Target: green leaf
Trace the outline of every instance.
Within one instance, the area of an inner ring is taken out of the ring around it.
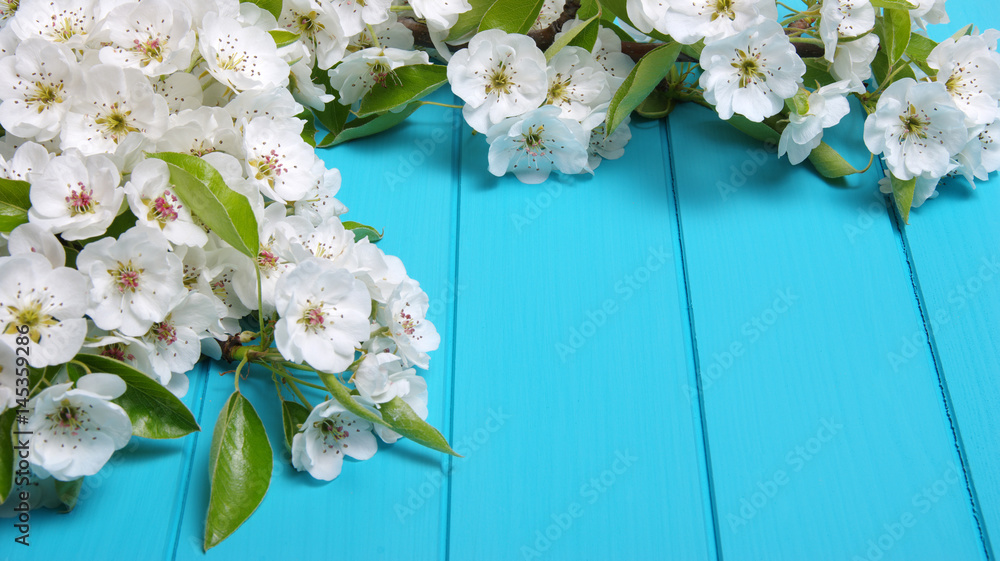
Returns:
[[[303,129],[301,136],[304,141],[312,147],[316,147],[316,135],[318,131],[315,124],[316,119],[308,108],[296,116],[304,122]]]
[[[79,250],[72,247],[64,247],[66,255],[66,259],[65,266],[72,268],[76,268],[76,260],[79,254]]]
[[[471,9],[459,15],[455,25],[452,26],[445,41],[455,41],[478,29],[483,18],[488,9],[495,3],[495,0],[470,0]]]
[[[911,23],[909,14],[906,10],[890,9],[885,9],[880,37],[880,46],[886,53],[890,67],[896,64],[904,53],[909,43],[911,31]]]
[[[919,7],[905,0],[871,0],[872,7],[881,8],[903,10],[910,10],[915,9]]]
[[[936,47],[938,43],[927,37],[914,32],[910,34],[910,39],[906,49],[905,54],[910,60],[913,63],[920,67],[922,71],[931,76],[935,76],[937,71],[928,66],[926,60],[931,51]]]
[[[170,171],[170,181],[175,187],[174,191],[181,200],[204,224],[232,246],[255,261],[259,250],[258,225],[250,204],[245,196],[229,188],[217,170],[201,158],[189,154],[163,152],[148,155],[166,162]]]
[[[298,40],[300,36],[298,34],[284,30],[270,30],[269,32],[274,40],[277,47],[280,48],[287,46]]]
[[[309,409],[297,402],[284,400],[282,402],[282,418],[286,447],[290,452],[294,435],[299,431],[299,426],[305,422],[310,413]]]
[[[459,456],[450,446],[440,432],[432,426],[416,416],[405,402],[396,397],[393,401],[399,400],[403,405],[395,404],[390,408],[391,413],[386,413],[386,409],[392,401],[382,405],[383,418],[355,401],[348,388],[339,381],[336,375],[320,372],[319,376],[333,397],[350,412],[368,421],[385,426],[423,446],[455,456]]]
[[[369,115],[386,112],[406,105],[429,94],[447,82],[447,68],[441,65],[422,64],[405,66],[398,68],[391,74],[384,87],[374,86],[362,99],[358,116],[363,118]]]
[[[248,3],[255,4],[266,11],[270,12],[276,19],[279,19],[282,9],[282,0],[241,0],[241,3]]]
[[[836,178],[859,173],[867,172],[867,167],[863,169],[857,169],[852,166],[835,150],[824,142],[821,142],[820,145],[813,149],[808,158],[818,172],[823,176],[829,178]]]
[[[776,146],[780,138],[780,134],[768,125],[762,122],[754,122],[739,114],[734,114],[733,117],[726,121],[729,124],[754,139],[772,144]]]
[[[667,116],[675,107],[676,102],[665,93],[659,90],[653,90],[650,94],[635,110],[637,114],[645,118],[652,119],[657,119]]]
[[[681,51],[681,45],[675,42],[671,42],[652,50],[641,58],[616,92],[608,108],[606,122],[606,135],[610,135],[617,127],[654,89],[667,74]]]
[[[15,469],[13,436],[12,432],[17,412],[17,409],[9,409],[0,416],[0,503],[4,503],[13,487],[14,473]]]
[[[210,473],[211,489],[206,523],[204,547],[206,551],[222,542],[249,518],[262,501],[268,489],[273,469],[272,451],[262,421],[248,400],[237,391],[228,399],[221,412],[215,427],[210,453]]]
[[[957,41],[961,37],[966,35],[970,35],[975,27],[970,23],[960,29],[953,34],[950,38]]]
[[[356,242],[363,238],[367,237],[371,243],[376,243],[382,239],[383,235],[377,231],[373,227],[352,221],[344,221],[343,225],[345,229],[353,231]]]
[[[579,9],[576,14],[576,18],[580,20],[586,20],[595,15],[600,15],[601,11],[600,1],[595,0],[581,0]]]
[[[0,179],[0,232],[9,232],[21,224],[28,222],[27,212],[31,205],[29,196],[30,184],[26,182],[8,179]]]
[[[837,81],[832,75],[830,71],[830,63],[824,59],[820,58],[804,58],[803,61],[806,66],[806,71],[803,77],[803,82],[806,87],[817,88],[817,85],[822,86],[828,85]]]
[[[599,13],[589,18],[582,24],[578,25],[568,32],[565,33],[544,52],[547,62],[560,50],[564,47],[570,45],[582,47],[588,51],[592,50],[597,39],[600,27]]]
[[[80,353],[73,359],[84,364],[93,372],[102,372],[118,375],[126,384],[127,388],[124,394],[113,401],[122,407],[128,415],[132,423],[134,435],[154,439],[167,439],[180,437],[200,429],[193,415],[181,401],[163,386],[140,371],[120,361],[103,356]]]
[[[66,508],[65,512],[71,511],[75,508],[83,482],[84,476],[80,478],[66,482],[58,480],[55,481],[55,488],[60,501]]]
[[[892,189],[893,197],[904,222],[908,224],[908,217],[912,204],[914,193],[916,178],[912,178],[909,180],[901,180],[890,174],[890,181]]]
[[[349,121],[341,132],[335,134],[331,132],[321,142],[317,144],[317,148],[324,148],[341,144],[348,141],[376,134],[384,131],[402,122],[420,106],[420,102],[413,102],[400,112],[390,112],[380,115],[374,115]]]
[[[499,29],[507,33],[513,33],[526,34],[538,18],[544,0],[497,0],[485,13],[479,25],[478,30],[480,32],[490,29]]]

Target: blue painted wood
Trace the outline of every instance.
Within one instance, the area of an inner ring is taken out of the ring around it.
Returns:
[[[184,499],[189,479],[194,438],[190,436],[180,439],[158,441],[133,437],[128,445],[113,456],[100,472],[85,479],[75,510],[66,515],[46,509],[31,512],[29,545],[28,549],[11,542],[15,534],[9,519],[2,520],[0,557],[7,561],[44,561],[107,552],[110,547],[119,547],[134,559],[169,559],[177,532],[177,523],[186,505]],[[196,414],[200,409],[205,388],[205,365],[199,364],[190,374],[190,389],[182,401]]]
[[[443,458],[408,441],[381,447],[374,457],[366,462],[346,461],[341,475],[333,482],[319,482],[291,467],[283,442],[280,408],[269,373],[255,370],[240,386],[264,421],[274,453],[274,470],[269,492],[253,516],[227,540],[206,554],[201,553],[209,489],[207,471],[211,432],[221,408],[233,390],[233,376],[210,375],[201,422],[207,432],[197,440],[192,480],[174,559],[267,559],[313,556],[321,552],[335,552],[338,557],[365,559],[438,558],[440,534],[445,518]],[[426,106],[412,116],[407,124],[381,136],[319,151],[328,166],[342,170],[343,186],[339,199],[350,209],[344,220],[355,219],[385,230],[382,250],[402,258],[409,274],[420,282],[431,298],[429,315],[442,335],[443,347],[432,354],[431,368],[426,374],[431,400],[429,422],[443,428],[448,407],[445,391],[449,368],[452,308],[456,291],[450,281],[448,264],[453,253],[450,225],[455,223],[453,201],[457,190],[452,178],[452,110]],[[313,406],[324,399],[321,391],[305,391]],[[213,364],[213,373],[227,368]]]
[[[927,332],[896,332],[898,364],[900,372],[910,369],[904,348],[911,339],[926,343],[929,334],[943,386],[951,398],[952,411],[975,492],[984,533],[992,539],[992,555],[996,559],[1000,522],[1000,455],[997,448],[1000,441],[1000,352],[1000,262],[1000,223],[995,214],[1000,205],[1000,182],[995,175],[989,182],[979,182],[973,191],[962,179],[948,179],[940,188],[940,196],[912,212],[905,234],[912,269],[921,295]],[[948,4],[952,24],[931,29],[933,38],[941,41],[968,22],[974,22],[982,29],[1000,26],[1000,17],[993,2],[982,0],[965,0]]]
[[[676,248],[676,217],[662,153],[661,124],[646,122],[634,127],[633,151],[620,160],[603,163],[595,177],[553,177],[544,185],[523,185],[512,177],[497,179],[485,173],[487,143],[463,130],[458,283],[465,287],[459,299],[455,346],[454,441],[465,458],[454,462],[449,539],[449,559],[662,559],[715,559],[696,403],[678,389],[693,382],[684,290]]]
[[[727,561],[758,559],[981,559],[985,556],[928,345],[919,343],[907,372],[893,372],[887,358],[897,345],[896,333],[921,331],[923,327],[902,248],[876,191],[877,172],[870,172],[838,188],[825,184],[810,169],[794,168],[733,130],[703,107],[682,107],[669,120],[685,255],[722,555]],[[853,143],[843,151],[851,161],[862,162],[867,155],[859,144],[862,120],[855,114],[840,129]],[[871,212],[877,216],[859,226],[859,215]]]

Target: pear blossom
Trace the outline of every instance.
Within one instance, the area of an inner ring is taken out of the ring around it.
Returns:
[[[72,103],[79,87],[78,66],[74,55],[67,47],[36,38],[31,38],[20,43],[14,55],[0,60],[0,99],[4,100],[0,106],[0,123],[7,132],[26,138],[34,138],[40,141],[50,140],[58,135],[63,119]]]
[[[409,3],[417,17],[424,19],[431,32],[448,30],[457,22],[459,15],[472,9],[472,5],[466,0],[410,0]]]
[[[103,234],[117,215],[124,197],[124,191],[119,187],[120,177],[117,166],[108,157],[99,154],[83,157],[76,151],[70,151],[54,158],[41,171],[33,172],[29,175],[32,186],[29,193],[31,204],[28,214],[29,220],[51,232],[59,234],[66,240],[79,240]]]
[[[154,82],[153,86],[156,93],[163,97],[167,104],[168,110],[173,113],[185,110],[192,110],[201,107],[203,103],[203,90],[197,77],[189,73],[176,72],[161,80]]]
[[[397,397],[404,401],[421,419],[426,419],[428,412],[428,394],[426,381],[411,368],[404,368],[400,358],[388,352],[378,352],[365,355],[352,379],[359,393],[361,401],[376,407]],[[398,433],[382,425],[374,425],[374,430],[383,441],[390,444],[395,442],[401,437]]]
[[[594,108],[602,103],[610,101],[612,96],[604,70],[593,58],[590,52],[580,47],[566,46],[559,51],[551,59],[547,68],[548,86],[546,103],[559,107],[563,118],[580,121],[587,117]]]
[[[338,65],[329,71],[330,84],[339,94],[339,102],[344,105],[349,105],[360,99],[375,85],[386,87],[388,82],[394,79],[394,70],[409,65],[429,64],[428,55],[422,51],[409,51],[393,48],[378,48],[374,47],[350,54]]]
[[[135,337],[146,334],[154,323],[163,321],[169,312],[186,293],[182,280],[182,265],[180,259],[169,251],[169,243],[160,231],[140,226],[136,226],[125,232],[116,240],[109,237],[87,244],[77,257],[77,268],[91,279],[87,313],[98,327],[107,330],[119,330],[122,334]]]
[[[61,138],[61,149],[76,148],[88,155],[115,151],[118,144],[131,134],[139,133],[153,140],[158,139],[166,129],[167,119],[167,101],[155,92],[147,79],[139,70],[98,63],[84,74],[86,93],[77,97],[77,101],[66,116]]]
[[[157,151],[180,152],[201,156],[217,150],[238,156],[243,156],[242,136],[236,128],[231,115],[226,109],[219,107],[198,107],[194,109],[186,109],[170,114],[168,121],[168,128],[157,143]]]
[[[806,68],[777,21],[760,19],[752,26],[734,36],[709,43],[701,53],[700,64],[705,69],[698,83],[704,88],[706,101],[715,105],[720,117],[728,120],[736,112],[757,123],[781,111],[785,100],[795,94]]]
[[[205,15],[199,35],[198,47],[207,64],[207,69],[216,80],[237,92],[249,90],[273,90],[287,86],[289,73],[288,64],[280,58],[275,42],[267,32],[257,27],[242,27],[237,20],[210,12]]]
[[[825,57],[830,62],[834,61],[838,38],[853,38],[870,31],[874,28],[875,18],[875,9],[869,0],[823,0],[820,10],[821,18],[819,26],[819,34],[823,41]]]
[[[31,416],[25,430],[33,432],[29,445],[28,460],[36,474],[42,477],[51,476],[60,481],[68,481],[95,474],[101,469],[115,451],[124,447],[130,441],[132,430],[131,421],[122,407],[110,401],[122,395],[127,388],[123,380],[114,374],[94,373],[83,376],[75,383],[58,384],[45,389],[33,399]]]
[[[910,4],[916,4],[917,8],[909,10],[909,14],[912,22],[921,29],[926,29],[926,24],[935,24],[948,23],[949,19],[945,10],[945,6],[946,0],[910,0]]]
[[[278,232],[284,239],[284,244],[289,248],[290,254],[298,263],[314,257],[328,261],[338,266],[352,271],[357,268],[357,257],[354,252],[354,233],[345,229],[338,217],[332,217],[315,226],[306,219],[299,216],[288,216],[278,227]]]
[[[955,103],[965,113],[968,124],[983,125],[994,122],[1000,115],[1000,107],[997,102],[1000,97],[1000,54],[988,48],[987,42],[982,35],[960,37],[957,41],[951,37],[938,44],[927,56],[927,65],[938,71],[936,81],[944,84]]]
[[[165,161],[150,157],[135,168],[124,188],[130,209],[137,218],[137,224],[161,231],[168,241],[174,244],[200,247],[207,243],[207,236],[205,230],[195,223],[190,211],[180,200],[169,183],[170,173]]]
[[[490,128],[487,139],[490,144],[489,155],[489,172],[499,177],[510,171],[521,181],[527,183],[540,183],[546,179],[554,168],[566,174],[574,174],[583,171],[588,162],[589,135],[577,121],[560,118],[561,109],[551,106],[544,106],[519,117],[512,117]]]
[[[369,316],[371,312],[371,301],[366,286],[347,271],[321,259],[311,259],[301,263],[278,281],[275,300],[275,306],[280,317],[274,328],[276,346],[283,356],[295,362],[305,361],[318,370],[329,372],[342,372],[353,362],[355,350],[369,335]]]
[[[383,304],[387,302],[397,288],[407,277],[405,268],[401,260],[397,257],[385,254],[381,249],[366,238],[362,238],[354,246],[353,251],[358,261],[358,266],[354,270],[355,276],[366,284],[369,290],[372,300]]]
[[[200,339],[207,334],[209,327],[216,319],[217,310],[208,296],[195,292],[190,292],[167,315],[164,320],[154,323],[141,338],[147,347],[153,375],[165,386],[169,384],[173,373],[184,373],[192,369],[201,355]]]
[[[839,42],[834,53],[833,63],[830,69],[832,75],[837,81],[845,80],[849,81],[851,91],[862,92],[865,88],[863,81],[871,77],[871,64],[877,52],[879,44],[879,38],[873,32],[848,42]]]
[[[18,226],[10,232],[8,242],[8,250],[11,256],[26,254],[36,254],[45,257],[53,268],[63,267],[66,262],[66,254],[63,246],[55,235],[36,224],[28,222]]]
[[[314,0],[323,12],[336,14],[344,33],[348,36],[352,36],[362,31],[366,25],[375,25],[383,22],[389,17],[391,0]]]
[[[440,343],[440,337],[434,325],[425,318],[430,303],[427,296],[417,281],[407,278],[396,289],[385,305],[380,305],[376,315],[379,324],[386,327],[395,346],[394,353],[402,359],[404,366],[415,366],[426,369],[429,363],[428,352],[436,350]]]
[[[938,193],[936,189],[940,181],[940,177],[930,174],[925,173],[916,176],[912,201],[912,207],[921,207],[927,200],[938,197]],[[892,194],[891,178],[885,177],[879,180],[879,189],[882,194]]]
[[[248,91],[238,94],[224,107],[236,122],[244,121],[248,122],[257,117],[268,117],[276,119],[292,119],[304,111],[303,106],[294,99],[292,94],[286,89],[278,89],[264,92]]]
[[[960,153],[956,156],[959,166],[956,171],[964,177],[974,189],[976,179],[983,181],[988,180],[989,174],[1000,169],[1000,127],[1000,119],[987,125],[976,127],[972,130],[970,139]]]
[[[428,415],[428,392],[426,380],[415,373],[412,368],[399,371],[395,371],[389,374],[389,382],[394,391],[400,393],[399,398],[407,404],[420,419],[426,419]],[[380,439],[389,444],[395,443],[402,436],[389,428],[378,423],[374,427],[374,431]]]
[[[293,264],[287,248],[280,245],[281,240],[276,234],[276,227],[285,216],[286,208],[283,203],[273,203],[264,210],[264,219],[258,221],[259,229],[260,249],[258,253],[256,269],[249,258],[241,254],[232,257],[239,262],[232,279],[232,288],[244,306],[252,310],[258,309],[258,289],[256,271],[260,270],[260,297],[266,314],[274,311],[277,283],[286,273],[294,269],[295,265]]]
[[[191,15],[185,7],[162,0],[145,0],[141,2],[120,4],[110,11],[105,21],[111,43],[101,49],[99,55],[103,63],[140,69],[147,76],[160,76],[187,69],[196,43],[196,34],[192,28]]]
[[[706,46],[718,40],[736,35],[754,25],[758,17],[777,21],[777,8],[774,0],[628,0],[626,6],[629,17],[641,32],[648,33],[654,29],[669,35],[679,42],[685,44],[692,44],[704,38]]]
[[[606,135],[606,125],[603,121],[590,132],[590,141],[588,147],[588,162],[586,170],[592,172],[598,167],[603,159],[617,159],[623,156],[625,152],[624,147],[633,136],[629,127],[630,117],[626,117],[610,135]]]
[[[37,143],[28,141],[18,146],[9,160],[4,163],[2,173],[6,178],[17,180],[27,181],[30,174],[35,171],[41,171],[50,162],[54,155],[46,150],[45,147]]]
[[[277,23],[287,30],[299,34],[303,43],[315,57],[319,68],[326,70],[341,60],[344,56],[349,41],[350,35],[344,32],[340,25],[340,21],[334,12],[322,11],[317,11],[310,0],[284,0],[281,15]]]
[[[778,156],[787,154],[790,163],[798,164],[805,160],[816,147],[821,143],[824,129],[834,126],[849,113],[850,109],[846,96],[849,90],[849,81],[840,81],[820,88],[806,95],[799,94],[803,99],[802,106],[796,105],[795,110],[790,112],[789,117],[790,122],[782,132],[778,144]]]
[[[252,120],[246,125],[244,133],[244,149],[246,156],[245,164],[247,175],[258,184],[262,192],[271,199],[283,201],[295,201],[303,198],[312,186],[320,181],[325,171],[325,166],[301,136],[303,121],[295,119],[272,119],[264,117],[259,117]]]
[[[565,4],[565,0],[544,0],[535,21],[532,25],[530,31],[540,31],[546,29],[556,21],[561,15],[564,9]]]
[[[473,37],[468,47],[454,54],[447,67],[447,77],[454,93],[464,100],[463,116],[472,128],[483,133],[506,118],[525,114],[545,102],[547,90],[546,59],[532,39],[522,35],[508,34],[496,29],[482,32]]]
[[[864,142],[873,154],[883,154],[886,164],[895,177],[905,180],[924,174],[939,178],[951,171],[951,160],[965,145],[968,139],[968,133],[964,123],[964,115],[955,105],[944,84],[940,83],[917,82],[911,78],[903,78],[890,85],[882,94],[873,113],[866,118],[864,129]]]
[[[17,407],[18,391],[19,368],[16,362],[17,357],[14,350],[1,340],[0,343],[0,414],[7,409]],[[26,387],[22,391],[27,391]]]
[[[380,46],[386,48],[394,48],[404,50],[412,50],[414,45],[413,33],[399,22],[395,13],[390,12],[389,17],[383,22],[371,25],[371,29],[365,28],[360,32],[351,37],[347,48],[349,52],[356,52],[365,49]],[[371,30],[375,32],[375,37],[371,34]]]
[[[341,172],[334,167],[325,171],[321,180],[312,185],[303,197],[294,203],[294,213],[305,218],[315,225],[335,216],[339,216],[347,212],[347,208],[335,197],[341,186]]]
[[[346,455],[358,460],[365,460],[371,458],[377,450],[377,442],[372,432],[372,424],[349,412],[336,400],[330,400],[316,406],[302,425],[302,431],[297,433],[293,438],[291,453],[293,466],[300,471],[308,471],[311,476],[317,479],[328,481],[335,479],[341,472],[344,456]]]
[[[22,41],[34,37],[57,43],[62,43],[71,48],[79,48],[85,46],[98,21],[98,3],[90,0],[50,0],[46,1],[20,1],[13,18],[7,24]]]
[[[31,366],[37,368],[69,361],[81,347],[87,330],[86,321],[83,317],[85,310],[86,280],[77,270],[61,266],[55,267],[41,254],[28,253],[7,257],[0,257],[0,341],[12,348],[18,347],[18,338],[24,336],[18,331],[26,328],[29,341],[27,360]]]

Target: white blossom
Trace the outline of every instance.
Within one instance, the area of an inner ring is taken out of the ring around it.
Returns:
[[[300,35],[302,43],[306,45],[314,56],[320,69],[326,70],[341,60],[344,56],[350,36],[341,29],[340,21],[334,12],[321,10],[317,11],[313,3],[309,0],[284,0],[281,15],[278,22],[285,29]]]
[[[871,64],[878,50],[879,38],[873,32],[848,42],[839,42],[835,51],[831,72],[836,80],[849,80],[851,91],[863,92],[865,88],[863,81],[871,77]]]
[[[395,80],[394,71],[403,66],[429,64],[428,55],[422,51],[406,51],[401,49],[373,47],[350,54],[338,65],[329,71],[331,85],[339,94],[339,102],[344,105],[350,105],[362,98],[374,86],[387,87],[388,82]]]
[[[248,90],[272,90],[287,87],[289,72],[287,63],[280,58],[275,42],[267,32],[257,27],[242,27],[238,21],[209,12],[205,16],[199,36],[198,47],[207,64],[207,68],[214,78],[234,91],[241,92]]]
[[[703,38],[707,46],[720,39],[730,37],[754,25],[757,18],[761,16],[771,20],[777,20],[777,9],[774,0],[628,0],[626,6],[629,17],[641,32],[648,33],[653,29],[669,35],[682,44],[693,44]]]
[[[548,84],[546,103],[559,107],[563,118],[580,121],[587,117],[598,105],[610,101],[612,96],[607,76],[603,69],[593,58],[591,53],[580,47],[567,46],[561,49],[549,62],[547,70]]]
[[[429,305],[428,297],[415,280],[407,279],[400,283],[385,305],[380,305],[377,314],[378,323],[388,328],[389,335],[396,347],[394,353],[402,359],[404,366],[415,366],[426,369],[428,365],[429,357],[427,353],[436,349],[440,343],[440,337],[434,325],[425,318]]]
[[[544,106],[519,117],[512,117],[490,128],[487,139],[490,144],[489,155],[489,172],[498,177],[512,171],[518,179],[526,183],[540,183],[546,179],[554,168],[568,175],[583,172],[588,162],[589,135],[577,121],[560,118],[561,109],[551,106]]]
[[[789,113],[789,123],[782,132],[779,140],[778,151],[779,156],[787,154],[790,163],[798,164],[805,160],[816,147],[821,143],[824,129],[834,126],[849,113],[850,109],[846,96],[849,90],[849,81],[840,81],[820,88],[806,95],[802,95],[803,103],[801,107],[797,105],[796,110]]]
[[[52,159],[43,170],[31,173],[29,177],[32,187],[29,193],[31,204],[28,215],[30,221],[68,240],[79,240],[103,234],[117,215],[124,197],[124,191],[119,187],[120,177],[118,169],[108,157],[98,154],[84,157],[74,150]]]
[[[936,81],[944,84],[958,108],[964,112],[968,123],[974,125],[983,125],[994,122],[1000,115],[998,100],[1000,96],[1000,54],[989,49],[984,36],[964,36],[958,39],[948,38],[937,45],[927,56],[927,65],[938,71]]]
[[[836,48],[840,37],[853,38],[872,30],[875,22],[875,9],[869,0],[822,0],[820,12],[821,17],[819,27],[819,32],[824,44],[825,57],[830,63],[834,61]]]
[[[183,5],[178,5],[162,0],[145,0],[120,4],[111,10],[105,21],[111,44],[102,48],[99,55],[102,62],[125,67],[137,68],[148,76],[159,76],[187,70],[195,47],[196,35],[192,28],[191,15]]]
[[[67,47],[40,39],[32,38],[20,43],[15,54],[0,60],[0,98],[3,102],[0,106],[0,123],[7,132],[26,138],[34,138],[40,141],[50,140],[58,135],[62,122],[79,88],[78,67],[74,55]]]
[[[391,0],[314,0],[324,12],[332,12],[337,15],[344,32],[347,36],[352,36],[362,31],[367,24],[374,25],[384,22],[389,17]]]
[[[335,479],[341,472],[344,456],[346,455],[358,460],[365,460],[371,458],[377,450],[377,443],[372,432],[372,424],[349,412],[335,399],[320,404],[313,409],[302,426],[302,430],[293,437],[291,456],[293,466],[300,471],[308,471],[311,476],[317,479],[328,481]]]
[[[173,244],[201,247],[207,243],[207,235],[203,228],[195,223],[190,211],[181,201],[175,192],[175,188],[169,183],[170,172],[165,161],[155,158],[150,158],[145,160],[134,169],[128,182],[124,188],[130,209],[137,218],[137,224],[160,231]]]
[[[454,54],[447,67],[447,77],[454,93],[467,102],[462,111],[464,118],[477,132],[486,133],[490,127],[510,117],[524,114],[542,104],[546,100],[547,86],[545,58],[532,39],[522,35],[508,34],[496,29],[482,32],[473,37],[468,47]]]
[[[75,383],[58,384],[44,390],[32,400],[32,413],[25,430],[33,433],[29,445],[28,461],[39,476],[46,477],[51,476],[60,481],[68,481],[95,474],[101,469],[115,451],[124,447],[131,438],[132,426],[128,416],[121,406],[110,402],[125,392],[127,386],[119,377],[111,374],[96,373],[83,376]]]
[[[758,122],[781,111],[785,100],[795,94],[806,68],[779,24],[772,20],[758,20],[756,24],[731,37],[713,42],[703,49],[700,60],[704,72],[698,82],[705,89],[704,98],[715,106],[722,119],[730,119],[735,112]]]
[[[459,15],[472,9],[472,5],[466,0],[410,0],[409,3],[417,17],[424,19],[431,32],[448,30],[457,22]]]

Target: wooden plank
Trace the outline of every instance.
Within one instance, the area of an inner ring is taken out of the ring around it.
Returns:
[[[675,214],[664,164],[661,125],[647,122],[635,127],[629,151],[621,160],[603,162],[595,177],[551,177],[544,185],[522,185],[514,177],[494,178],[486,172],[488,146],[481,136],[463,135],[458,282],[465,286],[458,308],[454,400],[454,440],[466,458],[453,461],[449,559],[645,559],[666,556],[677,559],[714,559],[714,546],[696,403],[675,388],[693,384],[684,290],[675,243]]]
[[[31,512],[29,548],[7,542],[2,549],[4,558],[22,561],[47,561],[66,557],[67,552],[105,552],[111,546],[135,559],[168,559],[176,534],[175,522],[180,517],[190,469],[189,457],[193,450],[196,434],[179,439],[159,441],[133,437],[126,447],[118,451],[97,474],[85,479],[75,510],[66,516],[54,510],[44,509]],[[190,374],[190,388],[183,401],[197,416],[205,389],[205,367],[199,363]],[[14,529],[4,532],[4,540],[13,540],[14,534]],[[4,526],[12,522],[5,519]]]
[[[911,213],[905,236],[915,278],[922,296],[923,310],[944,388],[950,396],[953,415],[976,496],[984,533],[994,538],[993,557],[996,553],[995,539],[1000,533],[1000,458],[998,447],[1000,440],[1000,377],[1000,272],[1000,222],[995,215],[1000,203],[1000,183],[995,174],[988,182],[979,182],[973,191],[963,179],[947,179],[938,191],[942,194]],[[961,0],[948,3],[951,24],[929,28],[934,39],[942,40],[967,23],[974,23],[981,29],[1000,26],[1000,18],[994,3],[983,0]],[[910,340],[926,344],[929,335],[923,330],[917,332],[895,332],[897,348],[893,357],[893,368],[906,372],[912,367],[906,352]]]
[[[721,122],[715,114],[698,106],[685,106],[671,115],[670,126],[684,247],[693,313],[723,559],[735,560],[983,559],[983,550],[928,346],[918,344],[909,370],[895,373],[885,359],[897,344],[896,333],[923,329],[905,258],[877,190],[874,170],[839,187],[828,186],[806,167],[793,167]],[[861,163],[868,156],[860,142],[862,121],[856,113],[837,129],[849,142],[843,152],[849,161]]]
[[[196,444],[194,478],[182,523],[176,559],[247,559],[304,558],[320,552],[336,552],[337,557],[367,559],[436,559],[444,526],[442,456],[406,441],[381,448],[373,458],[364,462],[347,461],[340,476],[332,482],[319,482],[293,468],[284,449],[279,406],[268,374],[254,371],[262,379],[240,385],[263,419],[274,451],[275,468],[269,493],[253,516],[225,542],[203,555],[202,545],[209,488],[206,473],[211,431],[223,403],[233,391],[232,376],[211,376],[202,423],[207,432]],[[344,220],[357,220],[386,231],[382,249],[402,259],[410,275],[421,283],[431,300],[430,316],[442,337],[442,347],[433,353],[427,377],[430,395],[430,423],[443,428],[449,407],[445,392],[450,354],[451,327],[449,321],[456,291],[450,281],[448,264],[454,254],[449,227],[454,222],[456,187],[452,177],[453,111],[440,107],[424,107],[402,126],[379,136],[320,151],[328,166],[340,168],[344,184],[338,198],[350,209]],[[319,391],[306,394],[314,405],[323,400]],[[407,539],[389,539],[403,534]]]

